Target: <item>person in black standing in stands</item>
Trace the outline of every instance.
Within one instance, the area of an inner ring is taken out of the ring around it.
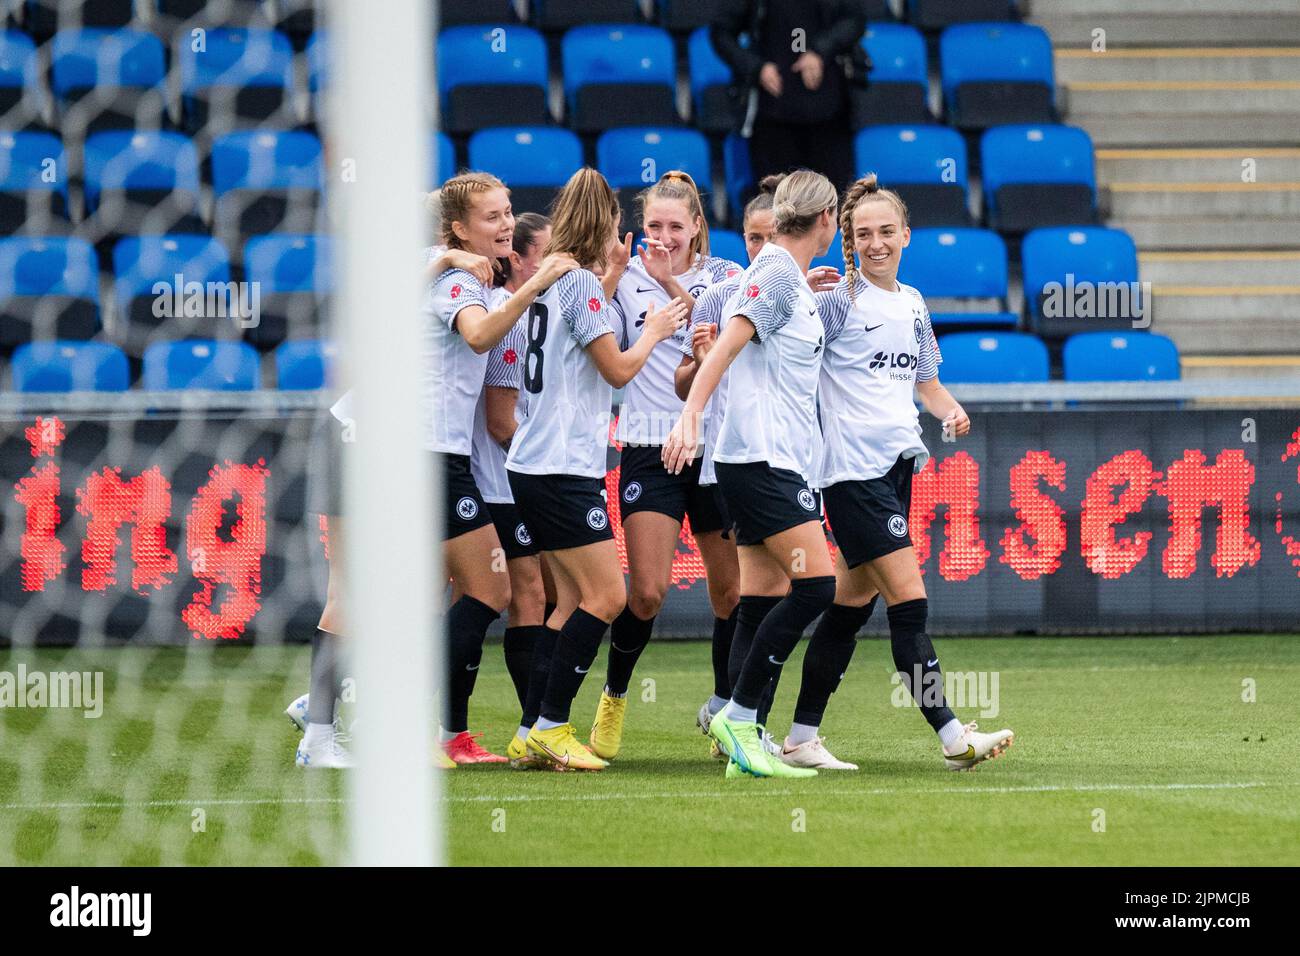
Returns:
[[[756,183],[768,175],[806,168],[822,173],[841,191],[855,176],[850,115],[850,89],[854,83],[865,83],[869,62],[859,43],[868,22],[864,0],[722,0],[711,26],[711,39],[720,57],[730,65],[741,87],[757,93],[756,109],[751,95],[746,127],[752,126],[750,149]],[[740,45],[741,34],[750,35],[748,46]]]

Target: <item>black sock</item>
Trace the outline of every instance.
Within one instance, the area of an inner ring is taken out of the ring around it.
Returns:
[[[733,634],[728,661],[728,685],[733,693],[737,681],[746,659],[752,647],[755,633],[766,617],[783,599],[782,597],[755,595],[741,595],[736,613],[736,624]]]
[[[864,607],[853,607],[833,603],[821,618],[810,640],[804,660],[801,685],[793,719],[795,723],[815,727],[820,725],[830,698],[837,689],[854,653],[857,633],[868,621],[877,601],[874,596]]]
[[[531,664],[521,725],[531,728],[537,721],[548,680],[554,649],[560,634],[558,630],[543,626],[532,651]]]
[[[752,646],[738,680],[733,685],[732,699],[741,707],[757,708],[773,675],[778,672],[798,642],[805,628],[833,602],[836,578],[827,576],[793,580],[791,591],[765,618],[755,634]]]
[[[473,691],[482,654],[482,648],[487,629],[499,615],[493,608],[468,595],[463,595],[449,610],[446,616],[448,639],[447,647],[448,691],[444,699],[443,729],[450,733],[459,733],[468,729],[468,703]]]
[[[625,695],[635,666],[650,639],[655,618],[643,620],[636,616],[628,606],[620,614],[610,626],[610,651],[608,660],[606,686],[612,695]]]
[[[539,716],[560,724],[568,723],[572,702],[595,658],[609,624],[578,607],[566,622],[556,643],[547,684]]]
[[[312,638],[307,722],[318,724],[333,724],[340,680],[339,653],[340,637],[318,628]]]
[[[942,675],[934,648],[925,630],[928,613],[928,600],[923,598],[890,606],[887,610],[891,637],[891,648],[896,669],[927,721],[937,731],[955,717],[944,699]],[[914,686],[918,676],[922,685],[918,688]]]
[[[764,690],[761,700],[756,710],[757,716],[757,723],[765,728],[773,705],[783,668],[777,668]]]
[[[712,640],[712,662],[714,677],[714,695],[724,701],[730,699],[731,685],[728,667],[730,651],[737,622],[738,608],[727,618],[715,618]]]
[[[503,649],[507,670],[513,682],[521,708],[526,709],[533,649],[544,629],[542,625],[530,626],[507,627],[504,634]]]

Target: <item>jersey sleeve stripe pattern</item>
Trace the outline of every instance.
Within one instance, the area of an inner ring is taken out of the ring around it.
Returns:
[[[440,274],[433,284],[431,291],[432,300],[435,305],[435,317],[449,328],[455,328],[454,322],[459,313],[469,306],[477,305],[490,310],[488,293],[472,274],[458,269],[451,269]]]
[[[527,347],[526,335],[521,321],[510,330],[498,345],[491,350],[486,367],[484,385],[489,386],[519,389],[520,385],[520,359],[525,354]]]
[[[562,312],[574,338],[583,349],[602,335],[614,332],[609,320],[608,306],[602,287],[594,274],[586,270],[578,270],[568,275],[576,277],[560,286]]]
[[[743,284],[732,299],[728,309],[729,316],[744,315],[754,326],[759,340],[763,341],[782,329],[791,320],[798,298],[798,285],[802,280],[797,267],[788,256],[772,256],[757,269],[750,269]]]

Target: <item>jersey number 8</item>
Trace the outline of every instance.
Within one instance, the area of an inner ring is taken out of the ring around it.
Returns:
[[[541,393],[543,386],[543,376],[544,358],[542,347],[546,339],[548,320],[548,309],[546,305],[536,302],[531,305],[528,313],[527,330],[528,347],[526,353],[523,380],[525,389],[532,394]]]

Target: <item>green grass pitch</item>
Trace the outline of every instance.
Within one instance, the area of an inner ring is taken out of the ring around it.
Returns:
[[[1235,635],[1218,637],[943,639],[936,642],[946,670],[998,672],[999,715],[981,718],[971,706],[957,711],[987,730],[1009,725],[1018,739],[1007,755],[965,775],[944,771],[935,738],[915,709],[893,706],[888,643],[863,640],[822,728],[834,753],[863,767],[806,781],[726,780],[693,721],[712,684],[707,643],[652,643],[634,677],[623,754],[602,774],[519,772],[501,766],[461,768],[442,775],[450,863],[472,865],[750,864],[973,865],[1295,865],[1300,862],[1300,757],[1294,744],[1300,637]],[[214,648],[1,652],[0,671],[105,669],[105,708],[99,720],[69,710],[0,709],[0,864],[318,864],[345,860],[347,793],[341,772],[302,772],[291,764],[296,737],[280,710],[307,686],[306,648]],[[487,647],[470,718],[491,749],[503,750],[518,716],[498,643]],[[772,720],[773,732],[784,733],[796,694],[803,648],[788,663]],[[603,655],[574,707],[574,723],[585,738],[600,687]]]

